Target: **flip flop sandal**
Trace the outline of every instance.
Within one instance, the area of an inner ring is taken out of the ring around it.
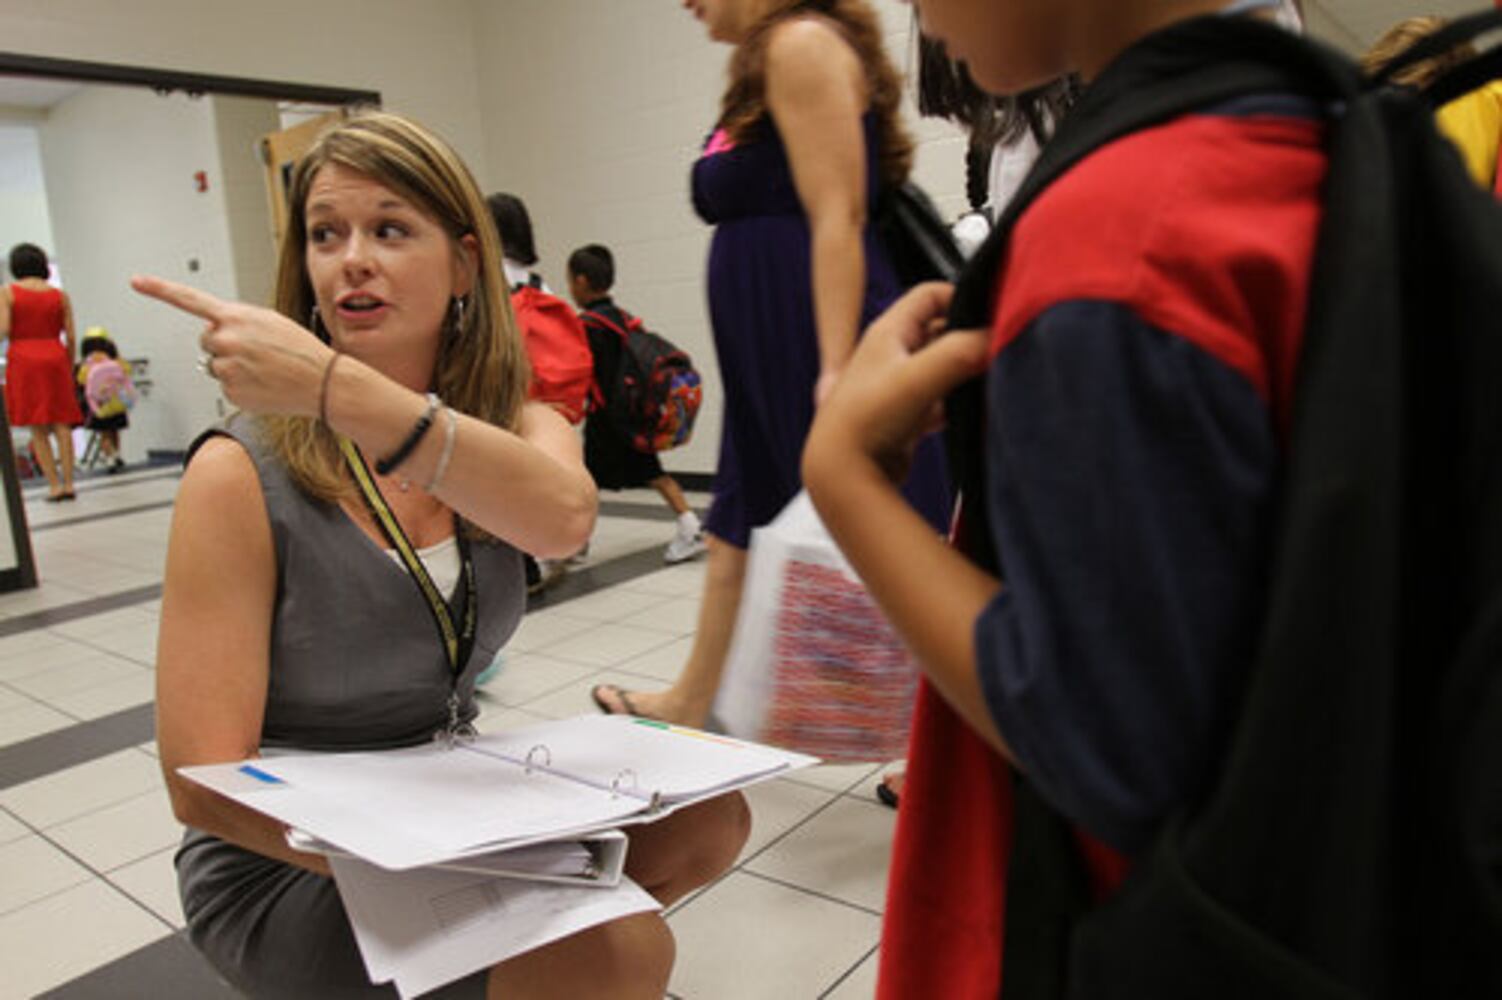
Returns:
[[[595,685],[590,692],[591,698],[601,713],[608,715],[617,715],[624,714],[636,717],[643,717],[633,704],[628,693],[617,685],[609,684]],[[601,697],[602,692],[613,694],[618,701],[620,706],[624,709],[624,713],[616,710]]]

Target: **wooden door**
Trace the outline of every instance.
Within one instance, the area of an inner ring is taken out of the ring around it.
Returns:
[[[274,245],[279,253],[288,217],[288,195],[295,166],[326,128],[344,118],[348,112],[341,109],[308,120],[286,129],[266,135],[260,141],[273,227]]]

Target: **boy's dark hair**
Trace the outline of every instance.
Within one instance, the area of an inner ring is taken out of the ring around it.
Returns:
[[[100,351],[106,354],[111,359],[118,359],[118,350],[112,339],[107,337],[85,337],[81,343],[80,348],[80,356],[85,357],[96,351]]]
[[[535,265],[539,259],[535,249],[532,225],[528,211],[520,198],[508,193],[494,193],[486,199],[501,239],[504,255],[514,261],[528,267]]]
[[[33,278],[47,279],[49,272],[47,254],[38,246],[28,243],[22,243],[15,246],[9,253],[9,270],[16,279]]]
[[[569,257],[567,266],[570,275],[581,275],[586,279],[593,290],[602,293],[608,292],[614,284],[615,272],[613,256],[608,248],[599,244],[589,244],[575,250]]]

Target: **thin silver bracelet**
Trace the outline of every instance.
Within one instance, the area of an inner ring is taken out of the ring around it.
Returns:
[[[445,405],[444,410],[447,417],[447,422],[443,447],[433,474],[425,489],[428,493],[432,493],[438,486],[446,473],[452,454],[456,437],[457,421],[452,409]]]

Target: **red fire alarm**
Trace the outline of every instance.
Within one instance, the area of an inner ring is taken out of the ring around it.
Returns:
[[[201,170],[194,173],[193,178],[194,178],[195,188],[198,193],[204,193],[208,191],[208,180],[206,172]]]

